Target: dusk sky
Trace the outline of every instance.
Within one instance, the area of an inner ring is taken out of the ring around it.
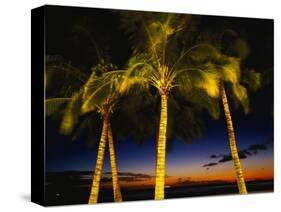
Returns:
[[[204,115],[205,132],[202,137],[189,144],[176,140],[167,154],[166,161],[166,175],[174,182],[181,178],[196,181],[209,181],[216,180],[235,181],[235,176],[232,160],[228,159],[230,151],[224,114],[222,112],[219,120],[212,120],[209,116]],[[250,111],[248,115],[243,114],[241,108],[236,109],[230,104],[238,148],[241,152],[241,161],[244,174],[246,180],[260,180],[273,178],[273,108],[273,84],[268,84],[255,93],[250,93],[251,103]],[[97,153],[97,145],[89,148],[81,138],[72,142],[70,137],[59,135],[57,122],[47,118],[47,144],[46,165],[47,171],[57,172],[74,170],[81,171],[94,171]],[[66,12],[62,19],[61,12],[54,9],[53,16],[47,22],[47,55],[61,55],[75,65],[86,64],[82,67],[88,67],[92,65],[89,58],[83,58],[84,52],[76,46],[71,38],[72,27],[76,20],[82,16],[78,9]],[[234,25],[239,26],[250,42],[251,53],[245,64],[249,67],[262,72],[273,67],[272,55],[273,51],[272,46],[273,42],[272,35],[273,30],[271,21],[248,19],[235,19]],[[155,165],[156,153],[155,138],[151,137],[146,139],[145,143],[137,145],[131,137],[124,140],[115,139],[115,147],[118,171],[146,174],[155,176]],[[117,55],[114,62],[118,65],[124,64],[130,51],[125,35],[115,27],[116,17],[111,12],[93,15],[84,12],[86,17],[96,19],[98,32],[106,31],[101,25],[106,25],[110,29],[107,33],[116,33],[110,41],[113,55]],[[104,172],[110,172],[108,149],[106,149],[104,167]],[[209,17],[207,24],[216,24],[219,19],[215,17]],[[104,23],[100,23],[100,17],[107,17]]]
[[[194,181],[209,180],[221,180],[234,181],[235,177],[233,167],[233,163],[231,160],[224,162],[219,162],[224,155],[230,155],[227,133],[223,117],[218,121],[214,121],[209,118],[206,126],[206,135],[190,144],[187,144],[180,141],[176,140],[167,155],[166,162],[166,174],[171,177],[180,178],[190,178]],[[235,114],[233,118],[236,128],[237,143],[239,150],[249,150],[251,155],[247,155],[241,161],[244,170],[245,180],[252,180],[273,179],[273,123],[272,119],[264,120],[262,117],[259,121],[251,115],[242,116],[235,120]],[[97,144],[93,147],[89,147],[81,140],[72,141],[61,136],[54,141],[49,141],[47,148],[47,171],[67,171],[71,170],[84,171],[94,170],[97,153]],[[116,141],[115,146],[119,172],[131,172],[151,175],[155,176],[155,141],[153,138],[147,139],[144,144],[136,144],[133,140],[129,139],[122,141]],[[106,149],[104,168],[104,172],[110,172],[110,167],[108,151]],[[210,158],[215,155],[220,157]],[[210,163],[218,163],[214,166]]]

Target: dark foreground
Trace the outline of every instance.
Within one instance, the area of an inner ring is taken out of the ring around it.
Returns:
[[[51,177],[47,175],[46,194],[46,205],[56,205],[79,204],[86,204],[90,193],[91,180],[78,180],[74,178],[70,177],[64,178],[63,177],[51,176]],[[234,194],[238,194],[237,184],[233,183],[215,183],[217,184],[205,185],[187,185],[180,187],[171,187],[165,189],[165,199],[174,198],[190,197],[205,196],[213,195]],[[154,189],[152,188],[147,189],[133,188],[128,189],[122,188],[121,193],[122,191],[123,201],[148,200],[152,200],[154,197]],[[269,192],[273,192],[274,186],[273,181],[253,181],[251,182],[247,182],[248,193]],[[102,188],[101,187],[99,197],[99,202],[113,202],[113,194],[112,189]]]

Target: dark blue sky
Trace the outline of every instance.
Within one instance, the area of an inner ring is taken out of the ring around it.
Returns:
[[[209,156],[214,155],[230,154],[227,133],[223,116],[217,121],[208,118],[205,125],[206,131],[205,135],[201,138],[196,140],[191,144],[187,144],[177,140],[176,139],[171,149],[167,154],[166,165],[166,169],[167,175],[184,177],[194,170],[195,173],[206,172],[206,168],[202,166],[211,162],[217,162],[218,159],[211,159]],[[82,140],[72,141],[68,138],[57,135],[56,141],[48,141],[47,156],[47,171],[94,170],[97,152],[97,145],[90,148]],[[150,138],[143,144],[137,144],[131,139],[120,141],[116,140],[115,144],[118,169],[121,172],[133,172],[154,175],[155,165],[155,143],[154,139]],[[262,145],[267,142],[272,142],[273,134],[273,122],[271,118],[266,119],[262,118],[259,120],[253,115],[234,114],[233,118],[237,141],[237,145],[240,151],[248,148],[252,145],[258,144]],[[257,163],[268,167],[272,166],[273,160],[273,151],[270,144],[265,151],[260,151],[255,155],[241,160],[242,164],[246,161],[251,161],[251,167]],[[110,167],[108,149],[105,153],[104,171],[110,171]],[[225,163],[232,168],[232,162],[217,164],[217,167],[223,167]],[[214,167],[209,168],[214,170]]]

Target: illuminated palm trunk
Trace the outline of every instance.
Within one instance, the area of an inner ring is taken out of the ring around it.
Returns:
[[[247,194],[247,190],[246,186],[240,161],[239,156],[237,149],[235,135],[232,120],[230,111],[224,86],[222,82],[221,87],[221,94],[224,111],[227,125],[231,153],[234,164],[235,171],[237,182],[238,187],[240,195],[241,194]]]
[[[157,156],[158,146],[158,140],[159,136],[158,135],[158,130],[156,133],[156,139],[155,137],[156,142],[155,149],[156,150],[155,153],[155,165],[156,163],[157,165],[158,154]],[[155,174],[156,172],[156,165],[155,166]]]
[[[166,148],[166,140],[167,120],[167,109],[168,111],[167,104],[167,95],[163,94],[162,96],[161,94],[161,110],[160,121],[158,138],[157,145],[157,150],[156,169],[155,196],[155,200],[165,199],[164,198],[165,176],[165,168]]]
[[[108,132],[108,118],[104,118],[102,132],[98,149],[98,153],[97,157],[95,170],[93,179],[91,191],[88,203],[91,204],[96,204],[98,200],[99,189],[100,185],[100,181],[102,173],[103,164],[104,158],[104,154],[105,148]]]
[[[122,197],[120,189],[120,186],[118,178],[118,173],[117,169],[115,153],[113,140],[112,131],[110,123],[109,122],[108,129],[108,141],[109,147],[110,159],[112,174],[113,189],[114,197],[114,201],[116,202],[120,202],[122,201]]]

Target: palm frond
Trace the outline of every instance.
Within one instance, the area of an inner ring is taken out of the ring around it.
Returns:
[[[249,100],[247,90],[245,87],[240,84],[232,84],[232,92],[234,96],[242,106],[244,110],[245,113],[248,113],[249,111]]]
[[[219,96],[220,92],[219,91],[219,78],[217,74],[213,72],[203,71],[202,73],[201,71],[202,80],[198,81],[195,85],[197,87],[205,91],[209,96],[214,98]]]
[[[70,97],[74,92],[78,90],[83,86],[86,81],[87,77],[85,73],[81,70],[77,68],[70,63],[65,62],[61,57],[57,56],[47,56],[46,58],[45,75],[46,97],[49,98],[58,97]]]
[[[89,112],[96,109],[96,108],[109,103],[109,101],[113,101],[120,93],[120,89],[121,83],[123,80],[125,74],[126,76],[126,70],[118,70],[116,66],[112,64],[98,64],[93,68],[93,72],[84,86],[82,112]]]
[[[195,107],[201,110],[206,110],[214,119],[218,119],[220,115],[220,108],[219,99],[210,97],[206,92],[198,88],[195,88],[191,91],[193,92],[185,93],[183,97],[182,95],[180,96],[189,102]]]
[[[219,83],[220,77],[219,73],[214,70],[212,65],[206,63],[204,67],[196,68],[188,68],[177,71],[177,75],[175,79],[177,84],[179,85],[181,92],[191,92],[192,87],[193,88],[199,88],[205,91],[209,96],[214,97],[218,97],[219,95]]]
[[[69,101],[71,101],[71,98],[49,98],[51,99],[46,99],[45,102],[45,110],[46,116],[51,116],[57,112],[57,111],[61,109],[61,107]]]
[[[94,37],[94,34],[88,29],[90,28],[89,23],[86,23],[85,20],[81,20],[75,24],[74,25],[72,32],[74,35],[74,37],[81,37],[80,41],[81,40],[85,40],[85,36],[89,42],[90,44],[94,49],[98,59],[98,61],[101,61],[102,57],[102,55],[100,51],[96,41]]]
[[[84,116],[82,116],[81,120],[77,126],[73,131],[72,136],[72,140],[74,141],[80,138],[81,138],[84,140],[86,140],[86,144],[89,146],[91,146],[94,144],[98,143],[100,136],[100,135],[102,128],[102,120],[99,113],[91,113]]]
[[[172,70],[179,69],[179,67],[185,67],[186,65],[190,65],[190,62],[197,63],[195,64],[200,64],[205,63],[211,60],[214,61],[212,60],[220,61],[221,59],[221,55],[216,47],[208,43],[200,43],[191,47],[186,50],[182,51],[175,62],[172,67]]]
[[[262,83],[261,73],[257,72],[254,70],[245,70],[242,72],[241,81],[243,83],[248,86],[250,90],[255,91],[261,87]]]
[[[61,122],[60,131],[63,134],[69,134],[71,133],[81,114],[82,95],[82,89],[81,91],[75,92],[68,103],[65,109],[63,118]]]
[[[220,36],[220,42],[219,44],[222,52],[228,56],[237,57],[243,60],[244,59],[246,59],[250,53],[250,47],[246,40],[242,37],[235,31],[231,29],[227,29],[223,31]]]
[[[264,70],[261,75],[261,87],[272,85],[274,82],[274,73],[273,68],[269,68],[265,70]]]
[[[95,84],[95,90],[92,89],[94,87],[90,85],[90,87],[92,88],[88,89],[87,88],[89,95],[85,97],[83,97],[84,101],[82,107],[82,112],[85,113],[92,111],[96,109],[101,105],[105,104],[108,99],[110,99],[111,89],[111,82],[101,84],[98,88]],[[91,92],[89,92],[89,91],[93,91]],[[97,82],[96,80],[95,82]]]
[[[186,143],[190,143],[194,141],[199,138],[202,134],[204,130],[202,119],[202,113],[199,108],[194,107],[191,105],[187,105],[180,100],[176,99],[171,96],[168,101],[170,102],[168,106],[169,110],[168,116],[167,137],[167,151],[171,150],[176,139]]]
[[[48,55],[46,58],[46,71],[48,75],[48,72],[53,72],[57,71],[58,72],[55,74],[59,74],[68,75],[83,83],[86,81],[87,77],[87,75],[85,74],[80,70],[69,63],[66,63],[62,58],[58,56],[54,56]]]
[[[145,77],[141,77],[135,76],[134,77],[130,77],[124,78],[119,87],[118,91],[121,95],[126,94],[128,94],[130,92],[138,91],[140,92],[144,90],[148,90],[148,81]]]
[[[141,92],[148,89],[149,85],[149,80],[151,79],[151,75],[156,72],[157,72],[154,67],[154,65],[150,63],[150,58],[147,58],[147,55],[139,54],[141,55],[136,55],[130,58],[126,72],[124,72],[121,79],[119,84],[118,91],[121,95],[126,94],[127,94],[131,91],[135,92],[135,91],[139,90]]]
[[[234,83],[235,84],[239,82],[240,80],[240,60],[239,58],[229,57],[228,58],[228,63],[221,66],[222,67],[222,71],[221,76],[222,74],[222,80],[226,82]]]
[[[164,14],[148,12],[149,13],[141,13],[135,12],[127,14],[122,17],[122,28],[125,29],[129,37],[130,42],[133,47],[134,53],[144,52],[148,52],[153,58],[155,62],[164,64],[165,62],[167,46],[168,42],[172,36],[179,33],[187,24],[191,16],[183,16],[178,14],[166,13]],[[140,39],[143,42],[139,42]]]

